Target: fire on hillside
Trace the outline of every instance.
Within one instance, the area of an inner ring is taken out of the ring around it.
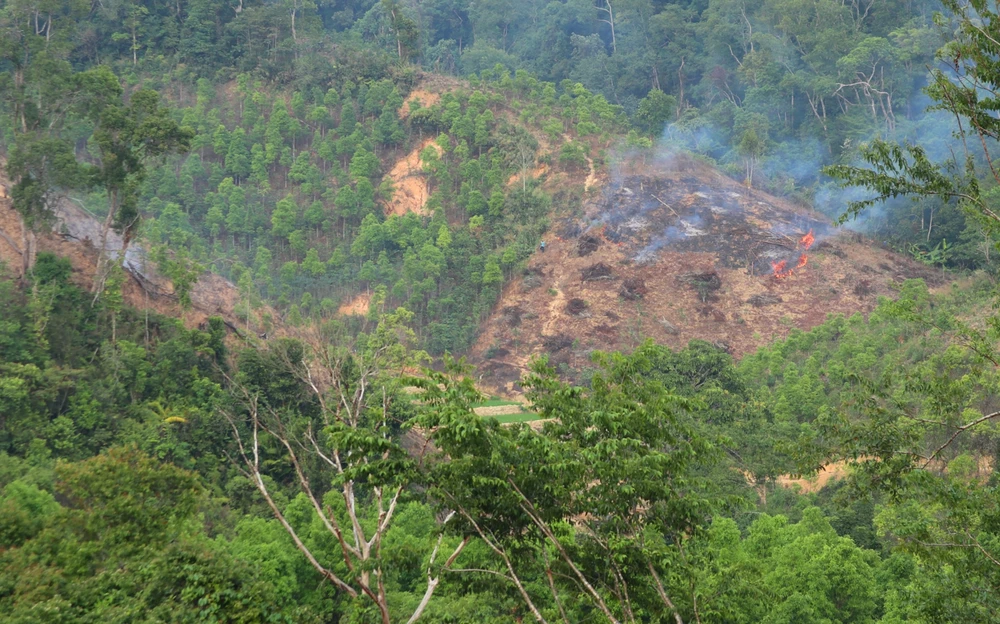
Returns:
[[[789,266],[789,260],[782,260],[778,262],[772,262],[773,274],[775,279],[784,279],[791,276],[796,270],[800,269],[806,265],[808,261],[808,257],[807,252],[813,244],[816,239],[811,228],[809,232],[800,239],[798,245],[802,250],[797,262],[794,266]]]
[[[752,275],[785,279],[808,263],[807,252],[819,235],[826,236],[833,233],[833,227],[817,215],[782,207],[734,191],[729,188],[712,186],[696,178],[674,179],[641,175],[626,175],[617,183],[606,186],[602,198],[593,205],[586,221],[572,226],[575,231],[562,233],[564,238],[580,237],[580,247],[589,251],[597,235],[615,244],[640,265],[655,262],[661,251],[706,252],[716,255],[721,266],[732,269],[744,269]]]

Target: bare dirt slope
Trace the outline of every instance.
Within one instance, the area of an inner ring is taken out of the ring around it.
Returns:
[[[484,326],[472,353],[484,384],[506,394],[517,392],[516,382],[532,356],[549,353],[551,362],[586,367],[591,350],[629,349],[647,337],[679,349],[695,338],[710,341],[739,357],[797,328],[808,329],[822,322],[829,313],[871,312],[879,295],[893,295],[893,285],[909,278],[923,278],[932,286],[946,283],[944,274],[886,249],[854,233],[836,231],[822,215],[760,192],[750,191],[702,162],[676,155],[642,163],[632,162],[610,171],[602,186],[586,201],[583,217],[556,219],[544,253],[536,252],[523,273],[506,287],[499,304]],[[811,231],[816,238],[809,248],[802,239]]]
[[[50,252],[70,260],[73,270],[72,279],[80,287],[90,291],[97,268],[101,222],[69,199],[60,200],[55,210],[55,221],[50,231],[33,234],[26,232],[19,214],[14,210],[6,189],[11,186],[3,170],[6,163],[0,160],[0,259],[15,278],[23,277],[26,253],[33,257],[38,252]],[[148,309],[179,318],[189,327],[201,326],[210,316],[220,316],[231,326],[254,333],[264,330],[263,315],[275,320],[277,316],[270,308],[264,307],[252,312],[250,324],[236,313],[240,298],[237,286],[220,276],[209,272],[203,273],[191,291],[192,307],[187,310],[181,309],[171,281],[159,273],[154,263],[148,259],[140,245],[133,243],[126,252],[124,266],[129,277],[123,286],[123,295],[127,304],[140,309]],[[109,253],[114,256],[121,252],[122,239],[111,231],[106,242]]]
[[[420,153],[429,145],[433,145],[440,154],[441,149],[432,138],[427,138],[404,157],[395,163],[387,175],[393,185],[394,191],[391,199],[386,207],[386,214],[402,216],[410,212],[423,216],[428,215],[425,207],[430,195],[428,184],[428,177],[421,167]]]

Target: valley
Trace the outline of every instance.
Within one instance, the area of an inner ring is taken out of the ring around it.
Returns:
[[[1000,610],[1000,164],[1000,12],[984,3],[883,0],[502,0],[0,0],[0,623],[553,624],[911,624],[994,622]]]

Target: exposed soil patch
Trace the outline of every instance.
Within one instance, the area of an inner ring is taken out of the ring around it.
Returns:
[[[362,316],[367,315],[369,310],[371,297],[370,293],[361,293],[339,307],[338,314],[347,316],[352,315]]]
[[[31,245],[20,214],[13,208],[12,203],[7,196],[6,187],[0,182],[0,262],[4,263],[7,270],[18,277],[22,276],[26,262],[25,255],[31,253]]]
[[[405,119],[409,114],[412,108],[411,103],[418,103],[420,108],[425,108],[430,107],[437,103],[440,99],[440,95],[434,92],[428,91],[419,88],[413,90],[405,99],[399,111],[400,118]]]
[[[818,473],[807,478],[797,478],[787,475],[779,476],[776,480],[777,484],[785,488],[796,489],[806,494],[818,492],[832,482],[846,478],[848,475],[848,464],[842,460],[828,465],[821,468]]]
[[[528,178],[539,178],[548,171],[548,167],[545,162],[534,167],[531,171],[527,173]],[[511,176],[507,181],[507,186],[510,187],[519,182],[526,182],[526,180],[522,180],[522,172],[517,172]]]
[[[386,208],[387,215],[397,215],[401,216],[411,212],[420,215],[426,215],[425,206],[430,194],[426,175],[423,171],[420,160],[420,153],[427,147],[432,145],[441,154],[441,148],[429,137],[421,144],[394,165],[387,175],[393,185],[394,193]]]

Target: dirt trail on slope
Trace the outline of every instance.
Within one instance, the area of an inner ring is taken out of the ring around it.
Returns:
[[[584,157],[588,165],[588,174],[584,183],[584,192],[588,191],[597,184],[598,179],[596,170],[593,159],[588,154],[584,153]],[[567,143],[573,142],[573,139],[567,134],[563,134],[563,137]]]
[[[595,185],[597,181],[597,177],[596,172],[593,161],[589,156],[585,156],[588,163],[589,168],[589,172],[587,178],[585,179],[584,190],[588,191]]]
[[[551,287],[556,291],[548,307],[548,317],[543,326],[541,333],[542,336],[548,336],[553,335],[552,329],[554,324],[564,319],[563,314],[560,312],[565,308],[566,298],[564,290],[564,274],[561,265],[557,264],[553,278],[554,285]]]

